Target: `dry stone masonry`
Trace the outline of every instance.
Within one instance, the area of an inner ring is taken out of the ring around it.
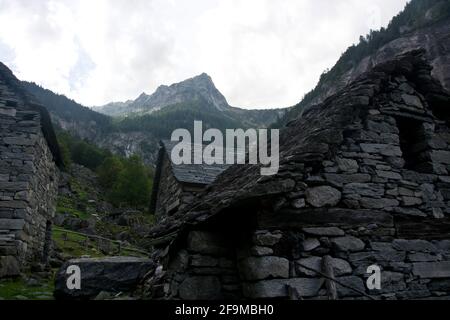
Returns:
[[[202,191],[217,178],[217,176],[227,169],[229,166],[225,164],[200,165],[190,164],[185,164],[175,165],[171,159],[171,154],[173,147],[178,143],[164,140],[160,142],[160,148],[154,181],[154,186],[151,201],[150,210],[160,219],[179,210],[183,210],[194,201],[196,195]],[[195,148],[192,146],[192,154]]]
[[[54,215],[58,181],[58,169],[56,163],[60,164],[58,148],[49,117],[45,109],[34,102],[24,91],[9,69],[0,63],[0,277],[17,275],[22,268],[36,262],[40,263],[47,258],[51,238],[51,222]]]
[[[159,222],[149,235],[157,244],[155,258],[160,270],[147,279],[146,287],[148,296],[161,299],[271,298],[292,299],[328,299],[332,294],[328,278],[323,276],[324,272],[337,280],[337,299],[366,299],[370,296],[375,299],[450,299],[450,95],[430,76],[431,69],[422,51],[412,51],[376,67],[321,104],[309,108],[297,119],[291,122],[282,134],[280,149],[280,172],[274,177],[260,177],[258,166],[233,166],[223,173],[188,209],[179,211]],[[366,285],[367,268],[374,264],[381,268],[381,290],[369,290]]]

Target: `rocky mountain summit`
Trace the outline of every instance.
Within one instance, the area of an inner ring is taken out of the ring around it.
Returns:
[[[135,100],[130,100],[126,102],[110,103],[93,109],[99,112],[111,116],[120,116],[134,114],[148,114],[162,109],[168,106],[194,100],[203,99],[209,104],[221,111],[225,111],[229,106],[225,98],[215,86],[210,76],[203,72],[202,74],[175,84],[169,86],[165,85],[159,86],[155,92],[150,95],[143,93]]]

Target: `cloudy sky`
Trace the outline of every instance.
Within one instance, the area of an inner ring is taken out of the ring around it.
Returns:
[[[171,84],[204,72],[210,75],[218,88],[233,106],[252,108],[291,106],[299,101],[303,95],[314,87],[323,71],[333,66],[343,51],[371,29],[379,29],[404,7],[408,0],[107,0],[0,0],[0,60],[11,68],[20,79],[34,82],[89,106],[136,98],[142,92],[151,93],[161,84]]]

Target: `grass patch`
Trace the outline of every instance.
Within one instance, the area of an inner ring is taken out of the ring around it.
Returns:
[[[53,232],[53,238],[56,245],[62,251],[65,256],[77,258],[83,256],[89,256],[93,258],[98,258],[108,256],[100,251],[97,247],[96,240],[94,239],[89,239],[88,243],[85,242],[87,237],[80,235],[67,232],[64,230],[56,230],[54,227]],[[110,242],[111,251],[109,255],[133,256],[140,257],[146,257],[146,255],[135,251],[128,248],[122,248],[120,254],[117,252],[118,248],[118,244]]]
[[[6,300],[53,300],[54,283],[53,279],[42,280],[35,285],[29,285],[25,279],[19,278],[14,279],[8,279],[0,280],[0,298]]]
[[[104,257],[104,255],[98,250],[90,245],[86,246],[84,243],[86,237],[70,233],[64,232],[66,231],[56,230],[54,227],[53,231],[53,239],[57,247],[62,251],[65,256],[72,257],[90,256],[91,257]]]

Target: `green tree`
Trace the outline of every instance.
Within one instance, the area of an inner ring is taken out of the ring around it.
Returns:
[[[141,159],[137,156],[133,156],[125,161],[123,170],[119,174],[117,181],[113,187],[112,194],[113,202],[118,205],[125,204],[137,207],[147,205],[151,190],[151,174],[149,169],[145,167]]]
[[[110,157],[106,158],[97,170],[98,178],[99,176],[99,181],[102,186],[106,188],[110,188],[116,184],[120,174],[124,168],[123,161],[119,157],[115,156]]]

